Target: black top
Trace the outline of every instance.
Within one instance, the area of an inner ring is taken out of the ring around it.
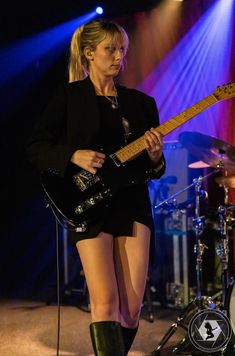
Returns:
[[[125,144],[125,132],[122,123],[122,118],[121,113],[120,106],[116,109],[111,108],[111,102],[104,96],[97,96],[97,101],[100,113],[100,133],[98,137],[99,144],[103,147],[105,153],[106,152],[113,153]],[[108,97],[113,100],[114,100],[114,97]],[[122,104],[118,102],[119,106]]]

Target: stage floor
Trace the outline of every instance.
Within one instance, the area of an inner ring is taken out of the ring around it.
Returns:
[[[58,310],[56,305],[47,305],[41,302],[25,300],[0,300],[0,356],[56,356],[57,334],[57,320]],[[65,305],[60,308],[61,315],[60,326],[60,356],[84,356],[93,355],[92,347],[90,341],[89,333],[90,313],[79,309],[75,306]],[[149,322],[146,318],[146,307],[143,305],[141,316],[139,331],[130,352],[127,356],[138,356],[150,353],[155,348],[170,326],[175,320],[180,311],[169,309],[164,309],[158,306],[154,306],[154,322]],[[175,345],[182,339],[186,332],[179,327],[166,345],[168,347]],[[162,355],[173,354],[170,352],[164,351]]]

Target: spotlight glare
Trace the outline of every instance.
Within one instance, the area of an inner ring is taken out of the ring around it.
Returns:
[[[99,6],[96,8],[96,13],[100,15],[103,14],[103,8]]]

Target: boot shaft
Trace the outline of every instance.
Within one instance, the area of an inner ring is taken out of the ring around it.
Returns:
[[[90,332],[93,348],[96,356],[126,356],[124,340],[123,339],[123,334],[121,324],[115,321],[102,321],[98,322],[90,323]]]

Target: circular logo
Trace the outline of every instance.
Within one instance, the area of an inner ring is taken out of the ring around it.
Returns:
[[[188,328],[188,332],[191,343],[198,349],[206,353],[216,352],[222,350],[226,346],[229,341],[231,337],[231,326],[229,320],[222,312],[215,310],[202,310],[195,314],[190,321]]]

